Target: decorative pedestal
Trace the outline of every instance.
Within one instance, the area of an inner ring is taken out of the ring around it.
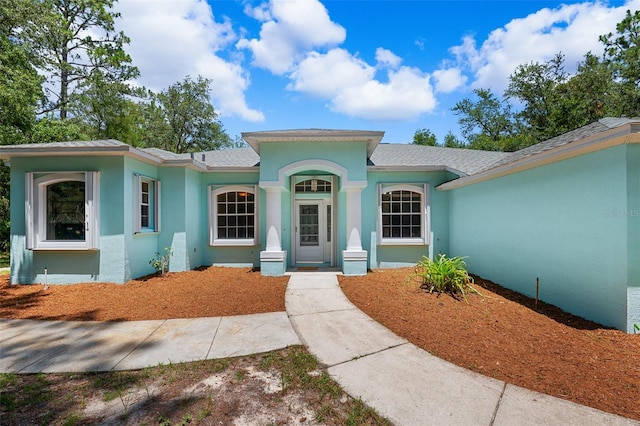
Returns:
[[[366,275],[367,271],[367,251],[363,250],[344,250],[343,253],[343,274],[346,276],[362,275]]]
[[[260,254],[260,267],[261,275],[268,276],[282,276],[285,274],[287,266],[286,251],[262,251]]]

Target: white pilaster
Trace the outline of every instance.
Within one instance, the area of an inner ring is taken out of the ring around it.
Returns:
[[[268,187],[266,190],[266,225],[267,229],[266,240],[266,251],[271,252],[282,251],[281,238],[282,225],[281,220],[282,215],[281,208],[281,188]]]
[[[278,276],[284,275],[286,271],[286,251],[282,250],[281,238],[282,232],[282,188],[275,186],[268,186],[264,188],[266,192],[266,243],[265,250],[260,252],[261,275]]]
[[[357,186],[346,188],[346,219],[347,239],[346,250],[343,251],[343,274],[348,275],[365,275],[367,271],[367,251],[362,249],[361,228],[362,213],[361,202],[361,195],[362,187]]]
[[[361,188],[357,187],[347,189],[346,206],[347,243],[346,250],[349,251],[362,251],[361,228]]]

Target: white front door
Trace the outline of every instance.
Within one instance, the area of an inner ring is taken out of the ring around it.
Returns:
[[[330,212],[330,204],[322,200],[302,200],[295,203],[296,207],[295,225],[296,251],[295,255],[296,263],[321,263],[325,262],[325,258],[330,258],[330,247],[328,244],[328,236],[332,232],[328,229],[330,222],[327,221],[327,212]]]

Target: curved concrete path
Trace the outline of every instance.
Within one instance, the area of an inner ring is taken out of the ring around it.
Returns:
[[[286,294],[286,312],[229,317],[127,322],[32,321],[0,319],[0,372],[75,372],[137,369],[155,365],[261,353],[303,343],[327,368],[332,377],[351,395],[362,400],[397,425],[581,425],[640,425],[635,421],[520,388],[461,368],[433,356],[392,333],[351,304],[339,288],[336,272],[292,272]]]
[[[360,399],[397,425],[577,425],[640,425],[635,421],[531,391],[466,370],[433,356],[394,334],[359,310],[346,298],[339,287],[336,273],[305,273],[291,273],[286,295],[286,309],[294,328],[311,353],[328,366],[328,373],[351,395]]]

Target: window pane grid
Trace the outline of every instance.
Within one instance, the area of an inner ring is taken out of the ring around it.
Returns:
[[[65,181],[52,184],[47,186],[46,193],[46,240],[85,240],[85,183],[76,181]]]
[[[382,238],[422,238],[421,202],[422,195],[416,192],[403,190],[382,193],[381,207]]]
[[[216,203],[217,211],[217,238],[225,240],[232,239],[255,239],[255,221],[254,217],[255,207],[255,199],[254,194],[241,191],[221,193],[217,195]]]
[[[332,185],[330,181],[328,181],[317,179],[310,179],[300,182],[295,185],[295,191],[298,193],[330,193]]]
[[[142,181],[141,184],[141,192],[140,215],[140,226],[143,228],[149,228],[149,183]]]

